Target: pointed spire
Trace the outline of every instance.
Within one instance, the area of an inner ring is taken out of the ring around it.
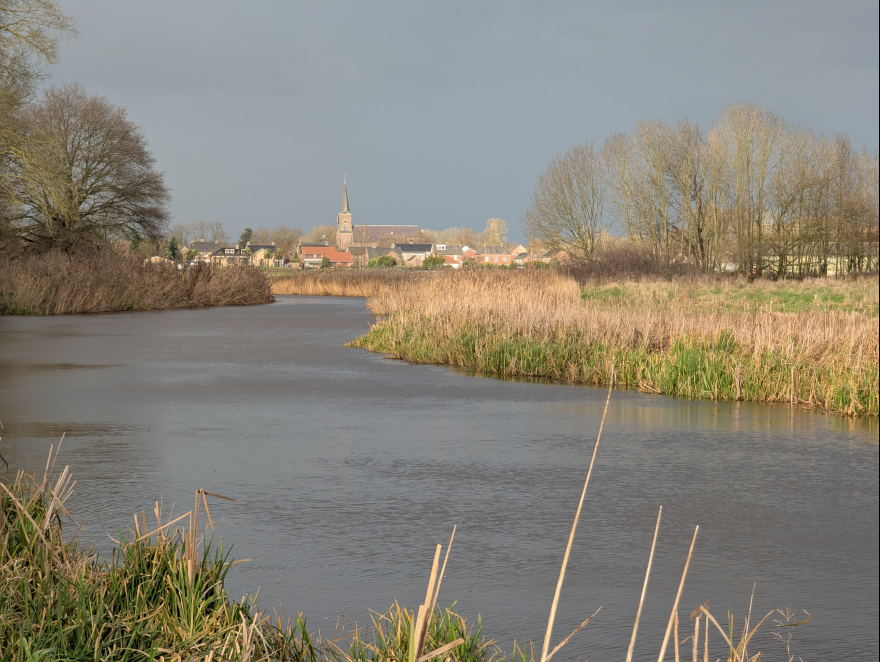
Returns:
[[[340,213],[346,214],[350,212],[349,208],[349,204],[347,192],[347,186],[346,182],[347,178],[347,175],[344,175],[344,182],[342,199]]]

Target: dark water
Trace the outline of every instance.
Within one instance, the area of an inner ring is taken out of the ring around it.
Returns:
[[[482,613],[484,631],[509,652],[514,637],[541,641],[571,523],[587,470],[606,395],[605,390],[472,378],[448,369],[395,362],[342,344],[365,331],[372,319],[361,300],[287,297],[267,307],[43,318],[0,318],[0,418],[5,426],[0,450],[14,469],[42,466],[49,448],[66,431],[60,462],[69,464],[77,483],[69,508],[84,528],[80,536],[102,550],[110,549],[97,520],[109,531],[131,528],[132,516],[161,498],[166,514],[189,511],[196,487],[237,499],[210,502],[220,535],[236,557],[252,559],[235,567],[230,584],[234,596],[257,591],[262,608],[305,613],[309,627],[330,634],[342,614],[350,627],[397,600],[411,608],[423,599],[434,549],[459,525],[439,599],[473,618]],[[813,622],[793,631],[792,652],[807,659],[878,660],[878,422],[856,421],[780,406],[701,402],[615,391],[561,596],[555,641],[601,606],[598,616],[555,659],[621,660],[628,644],[659,505],[664,515],[635,658],[656,659],[695,525],[701,526],[680,609],[683,617],[704,601],[723,624],[731,610],[740,630],[754,589],[753,619],[779,607],[810,611]],[[767,632],[754,646],[781,660],[785,651]]]

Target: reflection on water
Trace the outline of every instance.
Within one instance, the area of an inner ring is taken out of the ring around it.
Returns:
[[[451,369],[406,364],[342,345],[366,330],[372,318],[359,300],[284,296],[278,303],[263,307],[55,318],[0,318],[0,418],[4,424],[2,452],[15,468],[44,467],[47,448],[67,431],[61,457],[78,481],[69,508],[85,527],[79,537],[108,550],[97,516],[110,533],[159,499],[177,515],[190,509],[196,487],[238,499],[211,507],[225,545],[234,544],[233,556],[253,560],[236,566],[230,581],[234,595],[260,590],[260,604],[270,609],[282,602],[286,613],[305,612],[310,626],[327,631],[340,615],[361,623],[396,600],[415,606],[423,597],[435,543],[447,541],[453,525],[459,526],[439,599],[472,616],[482,613],[484,629],[508,650],[513,637],[540,639],[604,404],[605,390],[466,377]],[[787,606],[811,611],[814,621],[794,635],[794,652],[808,659],[878,659],[878,453],[876,420],[848,419],[784,406],[703,402],[615,391],[563,590],[556,631],[561,636],[602,605],[602,611],[565,651],[565,658],[620,659],[631,630],[659,505],[664,515],[636,657],[656,655],[695,525],[701,527],[682,602],[682,614],[708,599],[716,616],[745,615],[756,582],[754,613]],[[45,371],[46,364],[78,367]],[[768,638],[755,648],[775,650]]]
[[[118,367],[112,364],[91,364],[65,363],[48,363],[44,364],[36,364],[28,365],[27,369],[36,372],[63,372],[79,370],[99,370]]]

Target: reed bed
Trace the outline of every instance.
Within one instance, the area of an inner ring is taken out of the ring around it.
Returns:
[[[271,286],[274,295],[334,296],[353,297],[370,297],[386,287],[395,287],[402,282],[420,282],[424,280],[430,280],[431,272],[405,269],[347,269],[341,270],[309,269],[278,276],[272,276]]]
[[[557,271],[473,271],[430,273],[419,279],[403,279],[381,287],[368,298],[367,305],[380,318],[368,333],[350,344],[416,363],[455,365],[482,374],[510,377],[534,377],[569,383],[618,386],[691,398],[790,403],[851,415],[879,415],[877,280],[838,285],[823,281],[821,293],[804,285],[799,312],[784,312],[773,291],[786,285],[737,282],[706,287],[706,283],[629,283],[590,288]]]
[[[54,253],[0,261],[0,314],[46,314],[53,315],[142,310],[158,310],[236,305],[252,305],[268,303],[274,300],[268,280],[258,269],[247,267],[212,268],[207,265],[187,266],[181,269],[170,263],[145,264],[142,258],[108,251],[70,255]]]

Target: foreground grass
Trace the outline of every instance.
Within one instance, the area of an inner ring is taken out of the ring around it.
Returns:
[[[60,660],[218,660],[241,661],[274,660],[343,662],[407,658],[413,614],[398,605],[376,616],[372,636],[360,631],[338,640],[325,641],[309,633],[301,613],[292,624],[263,615],[249,599],[233,600],[226,591],[225,580],[232,563],[227,553],[209,541],[200,546],[196,536],[200,499],[210,522],[206,493],[197,490],[195,510],[163,525],[157,504],[155,526],[148,526],[145,512],[135,516],[137,527],[128,540],[121,540],[110,562],[104,562],[62,536],[62,519],[67,516],[64,504],[73,487],[67,468],[58,476],[51,476],[49,464],[43,478],[19,472],[12,484],[0,484],[0,656],[3,661]],[[472,628],[450,609],[433,608],[421,650],[429,650],[453,643],[446,653],[458,660],[486,661],[496,652],[492,643],[481,640],[479,626]],[[182,518],[190,529],[174,532],[169,527]]]
[[[134,514],[135,528],[128,540],[120,540],[110,562],[104,562],[62,535],[62,520],[70,517],[64,505],[74,486],[67,468],[53,476],[55,460],[51,451],[43,476],[19,472],[10,484],[0,483],[0,660],[15,662],[42,660],[189,660],[249,662],[268,660],[307,662],[426,662],[431,659],[466,662],[546,662],[596,615],[591,616],[550,652],[549,646],[557,601],[581,506],[576,514],[551,611],[543,650],[539,656],[533,644],[513,644],[513,653],[505,656],[493,641],[482,638],[479,618],[475,628],[459,615],[436,604],[455,530],[441,568],[441,545],[437,546],[424,604],[411,611],[396,604],[384,613],[374,613],[372,627],[327,640],[309,633],[302,613],[291,623],[266,616],[247,598],[235,602],[228,594],[224,583],[232,562],[220,545],[198,541],[200,507],[212,528],[208,497],[219,497],[196,489],[194,509],[163,524],[158,503],[154,509],[155,525],[148,525],[146,513]],[[774,633],[790,662],[791,627],[796,625],[792,612],[770,612],[762,619],[746,617],[741,635],[735,637],[732,614],[725,629],[707,609],[708,602],[693,611],[694,633],[689,638],[679,633],[679,600],[699,527],[696,529],[663,642],[654,642],[677,659],[691,651],[693,662],[709,658],[710,622],[717,631],[713,637],[729,660],[764,659],[759,652],[749,658],[749,643],[771,615],[778,613]],[[631,660],[642,607],[640,602],[626,660]],[[645,580],[646,588],[661,520],[659,512]],[[581,498],[583,502],[592,469],[592,462]],[[185,527],[174,532],[171,527],[182,521]]]
[[[142,258],[108,251],[93,253],[86,252],[71,256],[61,252],[13,259],[0,259],[0,314],[48,314],[52,315],[142,310],[158,310],[236,305],[252,305],[268,303],[274,300],[269,281],[259,270],[252,268],[212,268],[204,264],[180,269],[171,263],[145,264]]]
[[[848,415],[877,415],[880,408],[878,364],[878,284],[875,278],[845,284],[820,281],[796,285],[738,281],[637,282],[583,286],[559,272],[508,271],[494,272],[480,271],[428,274],[421,277],[375,285],[366,305],[380,317],[368,333],[350,344],[412,362],[460,366],[481,374],[509,377],[534,377],[570,383],[619,386],[692,398],[793,403]],[[780,312],[784,305],[799,312]]]

